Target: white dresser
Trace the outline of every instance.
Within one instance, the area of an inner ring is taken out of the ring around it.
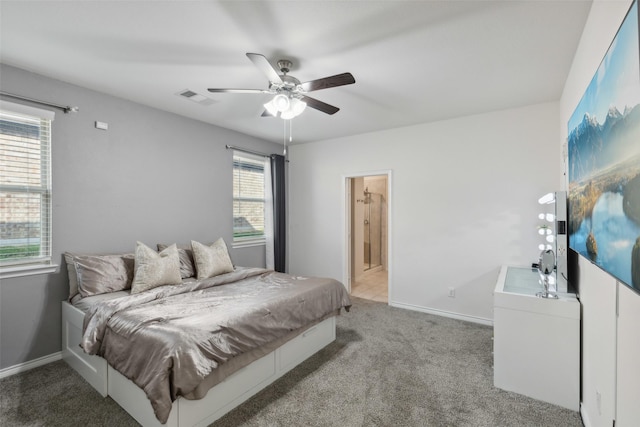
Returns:
[[[558,299],[547,299],[536,297],[536,293],[543,290],[538,271],[527,267],[502,266],[494,292],[494,386],[567,408],[575,411],[579,411],[580,389],[580,304],[575,295],[570,293],[560,293]]]

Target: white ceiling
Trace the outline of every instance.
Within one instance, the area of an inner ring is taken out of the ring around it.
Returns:
[[[529,0],[509,1],[415,1],[312,0],[286,1],[0,1],[0,58],[3,63],[275,142],[283,142],[283,120],[260,117],[267,94],[210,94],[207,87],[267,89],[267,80],[244,54],[249,51],[265,55],[273,65],[281,58],[293,60],[291,74],[303,82],[349,71],[356,78],[356,84],[313,92],[309,95],[342,109],[332,117],[310,108],[293,121],[294,143],[320,140],[558,100],[591,5],[589,0],[553,1]],[[213,99],[212,105],[204,106],[175,95],[186,88]],[[73,100],[49,100],[67,104]]]

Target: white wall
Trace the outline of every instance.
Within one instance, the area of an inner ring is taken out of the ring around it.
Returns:
[[[638,404],[638,398],[640,394],[640,344],[638,338],[638,328],[640,324],[640,296],[625,286],[619,285],[618,297],[619,301],[619,315],[617,321],[617,336],[616,365],[617,369],[616,384],[616,427],[630,427],[640,425],[640,408]]]
[[[615,417],[615,369],[616,347],[616,281],[601,269],[593,267],[584,257],[579,257],[579,269],[570,276],[572,281],[578,279],[580,295],[580,301],[582,305],[582,332],[581,341],[582,345],[581,396],[581,411],[586,427],[604,426],[611,427],[612,421]]]
[[[619,283],[612,277],[581,257],[576,279],[583,307],[582,326],[583,357],[582,362],[582,416],[586,427],[605,426],[610,427],[614,418],[617,426],[640,426],[640,407],[637,400],[640,393],[640,370],[637,365],[640,358],[640,341],[638,335],[640,296]],[[560,122],[562,141],[566,141],[568,120],[596,71],[626,14],[632,1],[594,0],[593,4],[560,101]],[[619,314],[616,319],[616,302],[619,307]]]
[[[342,281],[346,262],[344,184],[345,176],[385,170],[392,170],[392,179],[389,184],[390,252],[390,302],[394,305],[442,313],[489,323],[492,319],[492,293],[500,265],[529,265],[538,258],[537,199],[544,193],[559,189],[561,184],[556,173],[560,168],[560,157],[557,102],[420,125],[290,147],[289,242],[290,271],[294,273],[332,277]],[[449,287],[456,288],[456,298],[447,297]]]

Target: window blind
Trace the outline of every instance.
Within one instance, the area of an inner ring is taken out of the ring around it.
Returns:
[[[15,104],[13,109],[11,103],[3,102],[0,106],[0,267],[33,264],[51,264],[51,158],[50,154],[52,113],[34,108]]]
[[[264,159],[234,150],[233,161],[233,215],[234,223],[233,230],[234,242],[259,241],[264,241],[264,207],[265,203],[264,186]]]

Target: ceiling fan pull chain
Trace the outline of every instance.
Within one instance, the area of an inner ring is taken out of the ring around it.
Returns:
[[[287,157],[286,156],[287,152],[287,121],[285,120],[283,120],[283,127],[284,125],[283,134],[283,143],[284,147],[283,152],[283,156]]]

